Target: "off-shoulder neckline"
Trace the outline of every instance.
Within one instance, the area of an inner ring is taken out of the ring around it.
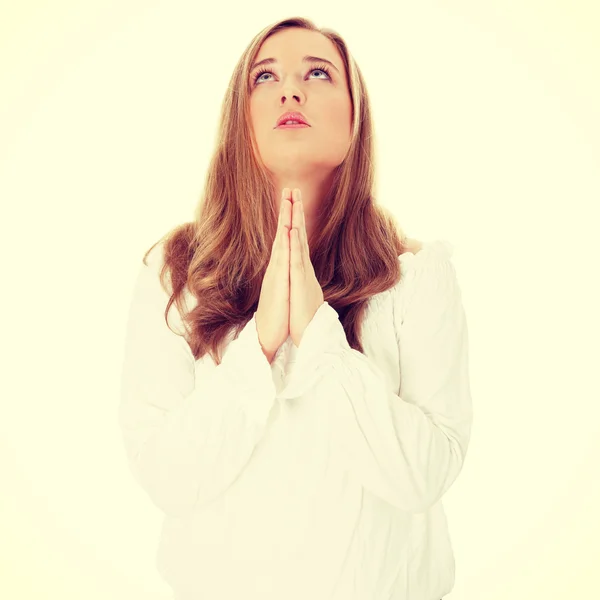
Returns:
[[[449,241],[445,239],[435,239],[429,240],[421,241],[421,248],[415,252],[408,250],[399,255],[399,259],[403,261],[426,260],[428,257],[433,256],[441,258],[449,258],[453,256],[454,250],[454,245]]]

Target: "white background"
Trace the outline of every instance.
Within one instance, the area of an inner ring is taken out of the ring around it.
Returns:
[[[391,208],[409,237],[451,241],[469,323],[474,426],[465,468],[445,499],[456,559],[458,581],[448,600],[520,600],[600,597],[597,569],[600,559],[600,433],[598,243],[600,184],[600,13],[597,2],[523,0],[330,3],[307,1],[290,9],[274,2],[209,4],[187,1],[59,1],[4,3],[0,15],[0,185],[3,270],[0,447],[0,597],[8,599],[165,600],[172,596],[154,567],[162,517],[128,472],[116,417],[126,314],[135,275],[144,252],[169,229],[192,218],[215,141],[220,104],[235,63],[254,34],[283,17],[304,16],[342,33],[366,78],[376,123],[378,201]]]

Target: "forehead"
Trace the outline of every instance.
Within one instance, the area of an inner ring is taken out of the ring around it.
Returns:
[[[304,55],[320,56],[329,60],[334,63],[341,73],[343,73],[343,66],[341,58],[334,44],[325,36],[317,32],[299,28],[289,28],[277,32],[264,41],[255,58],[254,62],[267,58],[274,58],[281,62],[289,62],[300,61]]]

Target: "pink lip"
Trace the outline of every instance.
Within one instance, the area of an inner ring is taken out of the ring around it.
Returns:
[[[295,111],[289,111],[282,114],[279,118],[276,124],[276,128],[280,126],[289,120],[293,120],[298,121],[302,124],[310,126],[307,120],[302,113]]]
[[[283,124],[278,126],[277,128],[282,129],[293,129],[306,128],[310,126],[306,124],[298,123],[300,124],[293,124],[287,125]]]

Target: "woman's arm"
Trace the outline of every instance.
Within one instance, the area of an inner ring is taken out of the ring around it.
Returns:
[[[244,469],[258,441],[262,438],[276,393],[270,367],[260,347],[254,317],[248,323],[237,338],[231,341],[219,366],[208,368],[197,378],[197,364],[186,341],[167,327],[164,313],[169,297],[160,284],[157,269],[142,264],[135,286],[128,317],[121,383],[121,400],[119,408],[119,421],[129,463],[135,477],[156,505],[169,515],[181,516],[211,501],[225,491]]]
[[[469,377],[468,338],[467,324],[455,271],[449,254],[443,246],[434,245],[414,256],[406,273],[401,296],[398,289],[394,290],[395,336],[399,347],[401,380],[399,395],[391,390],[384,375],[372,360],[349,346],[335,310],[325,303],[308,326],[298,353],[297,370],[315,360],[331,365],[315,386],[315,392],[325,400],[334,404],[334,445],[346,467],[372,493],[407,512],[422,512],[438,501],[453,483],[461,470],[469,443],[472,418],[472,406]],[[293,396],[300,392],[289,387],[279,397]],[[296,386],[304,380],[303,370],[295,375]]]

